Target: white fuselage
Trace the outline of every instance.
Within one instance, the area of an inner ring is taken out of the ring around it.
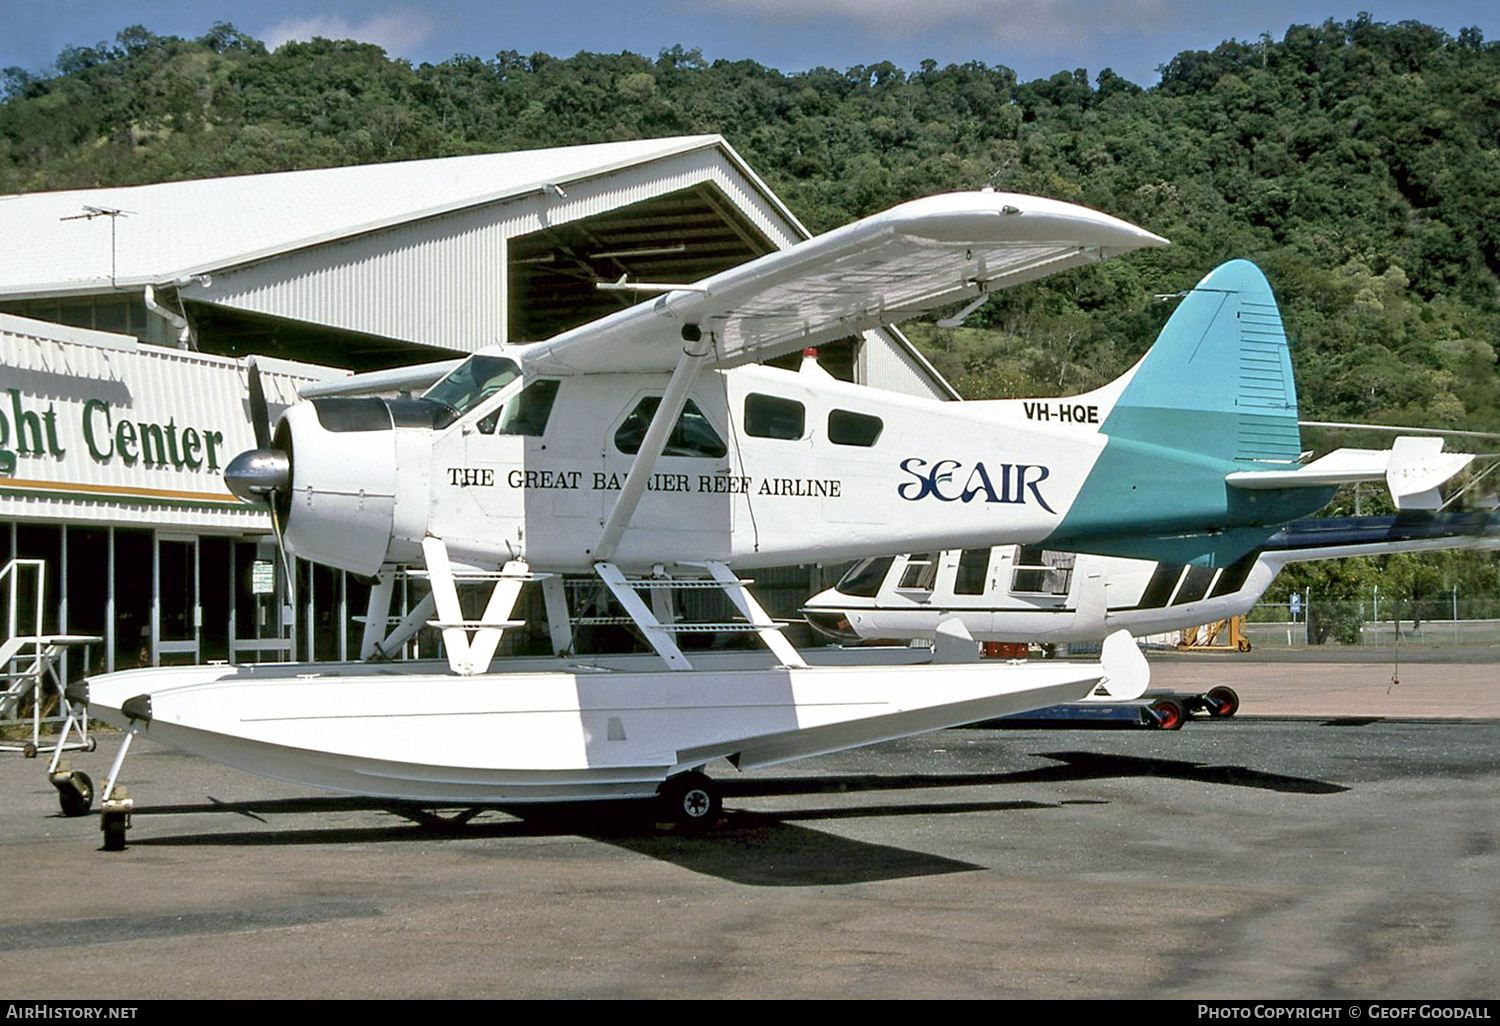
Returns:
[[[649,483],[611,558],[625,566],[712,559],[747,567],[845,559],[920,546],[966,546],[1045,539],[1065,516],[1106,443],[1097,422],[1026,419],[1019,403],[954,403],[911,397],[806,374],[749,366],[702,375],[678,435],[651,467]],[[505,434],[505,410],[531,382],[519,379],[441,428],[420,424],[368,431],[327,431],[310,404],[295,406],[286,417],[295,445],[287,537],[298,556],[373,574],[381,564],[420,562],[423,537],[442,537],[456,563],[493,568],[515,558],[549,570],[587,570],[597,559],[601,531],[635,462],[629,443],[648,420],[639,403],[662,395],[667,376],[603,374],[560,378],[543,431]]]

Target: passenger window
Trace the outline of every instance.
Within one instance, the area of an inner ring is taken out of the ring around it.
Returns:
[[[828,414],[828,438],[833,444],[866,447],[872,447],[881,435],[883,428],[883,422],[880,417],[835,409]]]
[[[897,588],[908,590],[931,591],[934,587],[937,565],[932,553],[923,553],[910,556]]]
[[[720,458],[726,455],[727,447],[714,427],[692,400],[688,400],[664,448],[663,455],[708,458]],[[615,436],[615,445],[620,452],[633,455],[637,453],[658,407],[661,401],[660,397],[647,397],[641,401],[621,425]]]
[[[805,433],[805,406],[797,401],[773,396],[751,393],[745,399],[745,429],[747,436],[787,440],[801,439]]]
[[[477,427],[480,432],[487,434],[515,435],[533,437],[540,437],[544,434],[559,387],[559,381],[543,379],[530,384],[518,395],[479,421]]]
[[[1012,592],[1054,595],[1066,595],[1069,590],[1072,572],[1076,558],[1075,553],[1045,550],[1038,546],[1022,546],[1017,548],[1013,566]]]
[[[953,592],[957,595],[979,595],[984,594],[991,549],[968,549],[960,553]]]

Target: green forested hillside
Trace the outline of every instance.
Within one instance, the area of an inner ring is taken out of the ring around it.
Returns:
[[[1176,56],[1151,88],[1080,69],[1021,84],[1008,68],[979,64],[901,69],[888,63],[787,74],[747,61],[706,61],[679,46],[651,58],[629,54],[457,56],[441,64],[412,67],[369,45],[321,40],[267,48],[225,24],[194,41],[129,28],[114,43],[68,49],[46,73],[5,69],[0,107],[0,193],[120,184],[688,133],[722,133],[815,232],[921,194],[986,185],[1080,201],[1144,225],[1174,241],[1172,246],[1004,293],[957,331],[919,324],[909,330],[966,397],[1012,396],[1082,390],[1114,377],[1148,345],[1171,306],[1153,296],[1176,293],[1226,258],[1247,257],[1264,267],[1283,304],[1306,417],[1500,431],[1500,47],[1465,29],[1456,38],[1419,23],[1381,24],[1364,17]]]
[[[1223,258],[1245,256],[1264,265],[1286,309],[1307,414],[1320,419],[1370,419],[1500,429],[1495,349],[1500,240],[1500,49],[1467,30],[1456,39],[1420,24],[1356,22],[1290,29],[1285,37],[1179,54],[1148,91],[1104,71],[1092,78],[1081,70],[1020,84],[1009,69],[978,64],[905,70],[887,64],[785,75],[749,61],[708,63],[678,47],[650,59],[634,55],[456,57],[439,65],[410,66],[369,45],[319,40],[271,51],[224,24],[198,41],[166,38],[132,27],[111,44],[66,50],[47,75],[6,69],[0,116],[0,193],[118,184],[686,133],[723,133],[815,231],[921,194],[987,184],[1086,202],[1170,237],[1174,247],[1009,294],[971,321],[979,330],[914,330],[945,372],[970,396],[1010,396],[1087,387],[1116,373],[1145,346],[1169,307],[1149,297],[1182,289]]]

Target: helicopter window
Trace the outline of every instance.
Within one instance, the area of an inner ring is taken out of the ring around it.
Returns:
[[[865,559],[855,564],[839,581],[836,586],[837,590],[847,595],[857,597],[875,597],[894,560],[894,556],[885,556]]]
[[[960,553],[954,587],[954,593],[958,595],[979,595],[984,593],[990,556],[990,549],[965,549]]]
[[[801,439],[805,432],[806,411],[803,404],[794,400],[761,394],[751,393],[745,399],[745,431],[747,435],[755,437],[789,440]]]
[[[1015,555],[1011,591],[1015,592],[1054,595],[1067,595],[1071,582],[1071,576],[1076,557],[1075,553],[1045,550],[1038,546],[1019,546]]]
[[[449,424],[520,376],[520,370],[513,361],[501,357],[474,355],[424,393],[422,398],[440,404],[452,412],[445,422]]]
[[[708,458],[721,458],[727,454],[726,445],[717,431],[692,400],[688,400],[663,450],[663,455]],[[661,401],[660,397],[648,397],[643,399],[626,418],[615,434],[615,445],[620,452],[633,455],[637,453]]]
[[[879,417],[838,409],[830,411],[827,424],[829,441],[834,444],[867,447],[873,446],[881,435],[883,428],[883,421]]]
[[[480,420],[476,426],[481,433],[490,434],[497,432],[502,435],[541,437],[546,429],[559,386],[559,381],[543,379],[532,383],[516,396]]]
[[[911,555],[898,585],[899,589],[932,591],[935,581],[937,564],[931,552]]]

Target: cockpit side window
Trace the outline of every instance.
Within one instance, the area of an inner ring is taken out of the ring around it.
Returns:
[[[475,354],[424,393],[422,398],[439,404],[451,412],[444,423],[451,423],[520,376],[520,368],[507,358]]]
[[[559,381],[548,379],[540,379],[526,386],[524,390],[478,421],[476,427],[481,433],[541,437],[545,432],[559,387]]]
[[[692,400],[688,400],[667,442],[663,455],[708,458],[721,458],[727,454],[727,448],[722,438],[712,424]],[[655,413],[661,401],[660,397],[646,397],[641,400],[620,426],[615,435],[615,444],[619,452],[632,455],[638,452]]]

